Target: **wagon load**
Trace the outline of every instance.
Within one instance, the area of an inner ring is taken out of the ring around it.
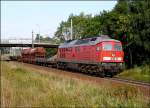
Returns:
[[[45,57],[46,52],[45,48],[41,47],[36,47],[38,48],[35,48],[34,52],[36,57]]]
[[[35,59],[36,64],[44,64],[45,66],[46,62],[46,59],[45,54],[46,56],[46,52],[45,48],[41,47],[38,47],[33,50],[33,51]]]
[[[33,63],[38,62],[45,62],[45,56],[46,52],[45,48],[41,47],[36,47],[38,48],[32,48],[24,49],[22,52],[22,58],[23,62]]]
[[[43,57],[44,56],[45,57],[46,52],[44,48],[42,47],[38,47],[36,48],[32,48],[30,51],[30,55],[32,55],[36,57]]]
[[[32,48],[27,48],[29,49],[23,49],[22,54],[22,58],[23,62],[28,62],[30,56],[29,53],[31,49]]]
[[[23,49],[22,54],[23,55],[28,55],[31,48],[27,48],[29,49]]]

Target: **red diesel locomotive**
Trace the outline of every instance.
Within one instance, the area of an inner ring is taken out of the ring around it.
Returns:
[[[68,41],[67,41],[59,46],[57,56],[57,67],[60,68],[70,68],[77,69],[82,72],[85,73],[92,73],[97,74],[102,76],[102,77],[106,75],[110,75],[112,76],[123,69],[124,59],[124,53],[122,49],[122,45],[120,41],[112,39],[111,39],[106,35],[101,35],[103,36],[90,38],[76,40]]]

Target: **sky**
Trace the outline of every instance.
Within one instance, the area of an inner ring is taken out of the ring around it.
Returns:
[[[46,35],[50,37],[53,37],[55,32],[56,32],[57,28],[61,22],[62,21],[66,21],[71,13],[75,14],[73,15],[79,15],[82,11],[86,14],[92,14],[92,16],[98,14],[102,11],[104,10],[111,11],[115,5],[116,5],[117,1],[1,1],[1,38],[4,39],[11,39],[18,38],[16,39],[26,38],[30,38],[31,40],[32,34],[32,30],[33,30],[35,34],[38,33],[42,35]]]

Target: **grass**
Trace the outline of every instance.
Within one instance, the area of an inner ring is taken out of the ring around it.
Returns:
[[[79,79],[73,79],[69,77],[53,74],[55,73],[42,74],[40,70],[23,66],[21,65],[23,64],[13,64],[11,61],[10,63],[6,62],[2,62],[1,77],[1,107],[133,107],[131,108],[136,107],[142,108],[143,107],[147,107],[150,105],[149,101],[149,97],[145,97],[141,92],[133,87],[128,86],[112,87],[110,83],[106,85],[104,84],[100,86],[94,85],[89,81],[83,81]]]
[[[148,65],[144,65],[139,67],[135,66],[134,68],[130,69],[124,71],[118,75],[117,76],[124,78],[132,79],[133,80],[137,80],[141,81],[150,82],[150,66]]]

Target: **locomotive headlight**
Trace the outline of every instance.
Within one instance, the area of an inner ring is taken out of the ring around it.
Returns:
[[[122,60],[122,58],[120,57],[118,57],[118,60]]]
[[[103,60],[111,60],[111,57],[103,57]]]

